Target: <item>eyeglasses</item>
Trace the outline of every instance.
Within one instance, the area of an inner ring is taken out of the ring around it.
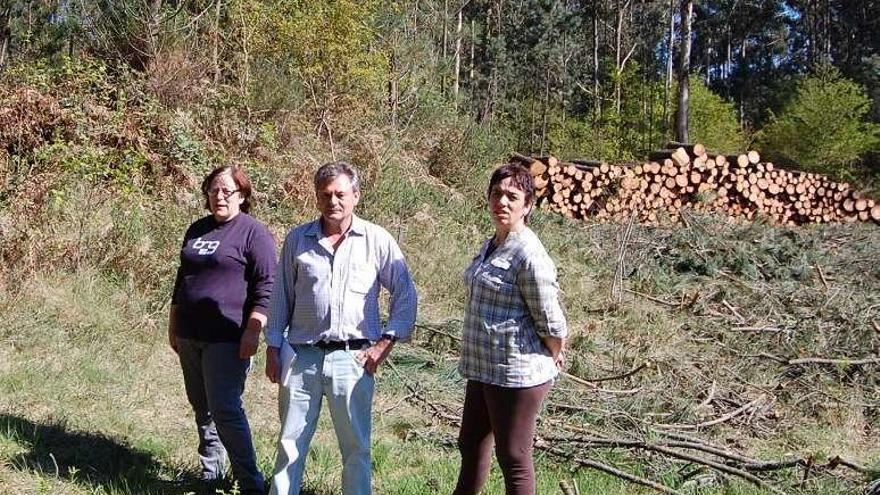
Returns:
[[[236,193],[239,192],[239,189],[234,189],[232,190],[224,188],[212,188],[207,191],[209,195],[218,197],[227,198]]]

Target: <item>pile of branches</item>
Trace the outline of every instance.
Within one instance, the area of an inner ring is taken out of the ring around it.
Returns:
[[[848,183],[834,182],[824,175],[782,169],[769,162],[762,162],[759,153],[753,150],[739,156],[708,153],[703,145],[669,142],[666,149],[651,153],[647,163],[615,164],[585,160],[575,160],[570,163],[560,162],[556,157],[528,157],[516,154],[511,159],[528,165],[535,179],[538,198],[551,210],[571,218],[593,218],[600,221],[621,221],[636,213],[641,223],[657,224],[665,220],[676,222],[680,220],[682,211],[719,212],[734,220],[748,221],[763,217],[778,225],[872,221],[880,224],[880,204],[858,192]]]
[[[832,485],[842,492],[876,494],[880,472],[865,451],[850,450],[850,444],[820,441],[828,435],[876,439],[880,407],[880,273],[875,262],[880,236],[873,227],[826,226],[821,236],[751,225],[729,225],[709,217],[690,215],[685,228],[661,232],[641,226],[593,228],[596,250],[604,250],[617,239],[620,257],[610,257],[600,273],[623,273],[622,287],[613,282],[607,298],[592,300],[589,330],[574,329],[567,367],[545,403],[535,448],[562,464],[597,470],[662,493],[687,493],[696,488],[724,486],[735,479],[771,493],[807,492]],[[460,384],[400,375],[413,402],[442,425],[457,426],[461,408]],[[454,362],[460,322],[419,326],[419,338],[429,340],[421,349],[441,350],[438,367]],[[577,493],[569,484],[562,491]]]

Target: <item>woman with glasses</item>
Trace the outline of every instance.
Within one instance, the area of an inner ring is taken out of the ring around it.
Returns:
[[[228,459],[240,492],[246,494],[263,494],[265,481],[258,469],[248,421],[242,403],[246,375],[258,346],[260,333],[266,321],[276,262],[275,242],[267,227],[248,214],[251,206],[252,185],[240,167],[226,166],[215,169],[204,179],[201,188],[209,214],[193,223],[185,233],[172,299],[168,330],[170,347],[177,353],[182,368],[186,393],[194,412],[199,438],[198,450],[203,480],[213,482],[222,479]]]
[[[461,467],[454,495],[474,495],[480,492],[488,477],[493,446],[504,478],[507,495],[535,495],[535,478],[532,450],[537,414],[563,362],[563,349],[568,327],[559,300],[555,266],[538,237],[525,225],[534,206],[534,182],[528,169],[517,164],[507,164],[496,169],[491,177],[487,192],[489,211],[495,230],[494,235],[485,241],[464,275],[468,295],[464,316],[459,371],[467,382],[458,443],[461,456]]]

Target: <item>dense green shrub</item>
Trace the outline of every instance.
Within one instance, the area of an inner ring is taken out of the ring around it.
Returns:
[[[766,155],[783,164],[800,166],[806,169],[827,173],[839,178],[851,178],[852,167],[867,151],[876,150],[880,141],[880,126],[865,120],[871,109],[871,101],[862,86],[844,77],[834,67],[820,67],[814,75],[806,77],[798,83],[795,96],[779,115],[772,115],[770,124],[763,129],[760,140]]]
[[[689,132],[691,142],[704,144],[708,150],[718,153],[736,154],[745,151],[748,147],[750,139],[748,134],[743,128],[737,117],[734,104],[724,99],[706,87],[702,80],[698,77],[692,77],[690,84],[691,95],[689,117]]]

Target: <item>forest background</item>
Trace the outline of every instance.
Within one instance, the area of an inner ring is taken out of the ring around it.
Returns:
[[[880,185],[880,2],[832,0],[614,1],[409,0],[405,1],[229,0],[1,0],[0,19],[0,310],[9,321],[0,332],[0,491],[14,493],[179,493],[194,489],[194,444],[176,363],[164,341],[165,319],[181,234],[202,213],[198,182],[214,165],[244,164],[256,183],[259,216],[280,240],[291,225],[314,217],[310,177],[316,166],[332,159],[350,159],[366,173],[363,215],[388,227],[404,246],[422,296],[418,338],[382,380],[375,451],[378,493],[449,491],[457,466],[452,442],[461,386],[453,371],[462,301],[458,274],[489,228],[482,192],[489,171],[513,152],[612,161],[640,161],[673,138],[682,82],[688,79],[689,139],[722,154],[752,149],[782,167],[821,172],[873,194]],[[679,229],[599,226],[538,214],[533,225],[560,266],[560,278],[574,335],[570,373],[576,377],[619,376],[614,388],[596,389],[563,380],[549,405],[542,435],[549,437],[574,425],[603,427],[605,444],[557,439],[556,448],[541,450],[542,494],[569,485],[613,494],[647,490],[594,470],[576,470],[584,455],[684,492],[768,493],[777,487],[804,493],[853,493],[877,478],[878,355],[880,306],[877,229],[871,225],[777,228],[762,224],[732,226],[715,217],[695,218]],[[744,455],[791,461],[757,482],[606,439],[656,439],[656,424],[702,424],[696,431]],[[270,467],[276,426],[273,389],[255,372],[246,395],[264,472]],[[338,459],[329,436],[312,454],[308,487],[314,494],[338,491]],[[819,356],[841,359],[816,366],[795,361]],[[840,458],[861,469],[839,477]],[[496,471],[488,491],[500,490]]]

